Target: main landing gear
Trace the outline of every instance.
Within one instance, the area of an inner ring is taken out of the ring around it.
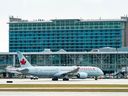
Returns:
[[[63,81],[69,81],[69,78],[63,78]]]
[[[52,80],[53,81],[58,81],[58,78],[57,77],[53,77]]]
[[[69,78],[66,74],[63,78],[63,81],[69,81]]]
[[[53,81],[58,81],[58,78],[57,77],[53,77],[52,80]],[[69,81],[69,78],[63,78],[63,81]]]

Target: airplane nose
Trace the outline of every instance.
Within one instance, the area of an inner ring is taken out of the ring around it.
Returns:
[[[103,71],[101,70],[100,69],[100,74],[103,75],[104,75]]]
[[[99,75],[104,75],[103,71],[99,68],[96,68],[99,70],[97,70]]]

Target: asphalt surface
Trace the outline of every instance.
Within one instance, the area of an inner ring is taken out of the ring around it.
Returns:
[[[128,96],[128,92],[0,92],[0,96]]]
[[[100,79],[96,80],[92,79],[71,79],[68,81],[64,81],[60,79],[59,81],[53,81],[50,79],[40,79],[36,80],[24,79],[0,79],[0,84],[11,84],[11,82],[14,84],[128,84],[128,79]]]
[[[53,81],[50,79],[40,79],[36,80],[24,79],[0,79],[0,85],[1,83],[0,89],[1,93],[3,91],[9,92],[8,91],[12,92],[11,91],[15,92],[13,91],[21,92],[19,91],[27,92],[31,92],[29,91],[34,92],[128,92],[128,79],[100,79],[96,80],[92,79],[70,79],[70,81],[65,81],[61,80],[57,81]]]

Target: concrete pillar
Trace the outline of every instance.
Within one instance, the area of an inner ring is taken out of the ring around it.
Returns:
[[[13,65],[14,67],[16,62],[15,61],[15,53],[13,56]]]

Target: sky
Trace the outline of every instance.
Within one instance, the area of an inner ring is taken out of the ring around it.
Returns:
[[[47,20],[52,19],[68,19],[66,18],[73,19],[100,19],[98,18],[105,19],[120,19],[121,16],[126,16],[128,13],[128,0],[0,0],[0,52],[8,52],[9,50],[9,28],[7,23],[9,22],[9,16],[19,17],[20,18],[30,20],[39,19],[43,19]]]

